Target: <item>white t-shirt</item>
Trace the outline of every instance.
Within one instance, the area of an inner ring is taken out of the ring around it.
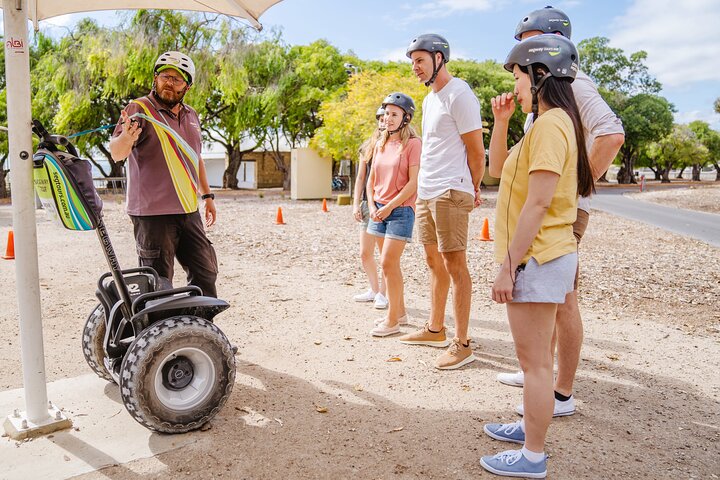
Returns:
[[[461,135],[483,128],[482,124],[479,101],[470,87],[465,81],[454,77],[438,92],[431,91],[425,98],[423,104],[422,138],[423,142],[418,181],[418,198],[425,200],[432,199],[451,189],[466,192],[475,196],[471,173],[468,165],[466,148]]]
[[[589,156],[594,140],[598,137],[613,134],[625,134],[621,121],[602,98],[591,78],[579,70],[572,84],[573,93],[578,107],[584,131],[586,148]],[[590,212],[590,197],[580,197],[578,208]],[[528,114],[525,125],[525,132],[532,124],[532,114]]]

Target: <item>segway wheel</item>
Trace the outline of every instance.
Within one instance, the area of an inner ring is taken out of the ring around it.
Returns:
[[[87,363],[93,371],[101,378],[111,382],[115,381],[106,368],[104,362],[105,354],[103,345],[106,328],[106,324],[105,313],[102,305],[98,304],[92,311],[85,324],[82,337],[82,351]]]
[[[169,318],[151,325],[136,338],[125,355],[120,372],[120,390],[124,405],[134,419],[149,429],[166,433],[181,433],[197,429],[214,417],[227,401],[233,388],[235,377],[235,360],[231,344],[220,329],[211,322],[196,316],[184,315]]]

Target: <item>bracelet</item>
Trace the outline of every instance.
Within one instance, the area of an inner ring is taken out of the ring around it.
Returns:
[[[209,198],[214,200],[215,198],[215,194],[213,193],[206,193],[208,194],[203,194],[201,197],[201,199],[205,200]]]

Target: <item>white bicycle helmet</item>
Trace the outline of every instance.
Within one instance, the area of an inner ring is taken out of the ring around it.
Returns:
[[[166,66],[176,68],[189,77],[187,80],[188,84],[192,84],[196,73],[193,61],[186,55],[177,51],[169,51],[160,55],[155,63],[154,70],[155,73],[159,72],[163,66]]]

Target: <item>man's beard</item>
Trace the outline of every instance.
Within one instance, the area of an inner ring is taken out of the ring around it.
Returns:
[[[160,102],[170,109],[174,108],[177,104],[181,103],[183,99],[185,94],[184,89],[180,94],[171,88],[165,88],[158,92],[156,85],[154,89],[157,98],[161,101]]]

